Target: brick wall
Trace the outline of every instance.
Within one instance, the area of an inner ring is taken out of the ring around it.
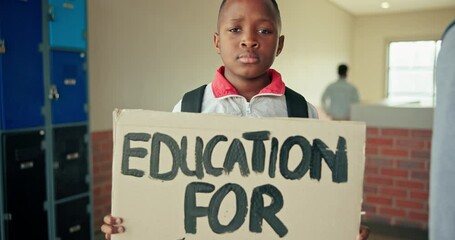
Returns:
[[[399,226],[423,229],[428,229],[428,218],[429,176],[432,130],[378,128],[368,127],[367,132],[366,155],[365,175],[364,184],[364,201],[363,208],[366,213],[363,219],[367,222],[376,222],[393,226]]]
[[[92,155],[93,177],[93,193],[94,215],[94,230],[99,232],[102,222],[102,218],[107,214],[111,212],[111,197],[112,175],[112,152],[113,144],[112,131],[104,131],[102,132],[95,132],[91,134],[92,146]]]

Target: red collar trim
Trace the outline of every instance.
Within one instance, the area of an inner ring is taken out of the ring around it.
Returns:
[[[228,80],[224,77],[224,73],[225,67],[221,66],[216,72],[215,78],[212,83],[212,90],[215,97],[219,98],[231,95],[239,95],[237,91]],[[257,95],[265,94],[265,95],[269,94],[276,95],[283,95],[285,91],[285,85],[283,81],[280,73],[273,69],[268,69],[268,73],[272,80],[271,83],[261,90]]]

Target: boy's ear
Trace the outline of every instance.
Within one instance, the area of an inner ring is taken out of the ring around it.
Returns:
[[[214,35],[214,45],[218,54],[220,54],[219,38],[219,33],[215,32]]]
[[[279,38],[277,51],[276,56],[280,56],[278,55],[282,52],[284,45],[285,36],[283,35],[282,34]]]

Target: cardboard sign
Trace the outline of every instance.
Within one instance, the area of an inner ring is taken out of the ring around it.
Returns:
[[[123,217],[126,233],[114,235],[113,240],[127,239],[142,240],[157,239],[161,240],[196,239],[204,240],[221,239],[273,239],[354,240],[359,230],[364,166],[365,125],[361,123],[289,118],[252,118],[210,114],[170,113],[139,110],[116,110],[114,114],[114,145],[112,215]]]

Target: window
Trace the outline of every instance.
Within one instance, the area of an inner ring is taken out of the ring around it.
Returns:
[[[388,67],[388,72],[387,97],[391,100],[401,100],[413,102],[428,102],[432,103],[434,100],[436,91],[434,79],[433,79],[436,60],[440,49],[441,41],[404,41],[400,42],[393,42],[389,44]]]

